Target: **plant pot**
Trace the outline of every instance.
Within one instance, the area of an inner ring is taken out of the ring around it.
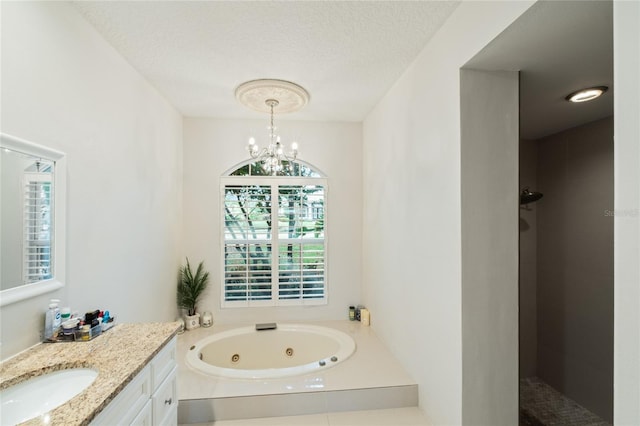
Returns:
[[[194,315],[185,315],[185,326],[186,330],[191,330],[200,327],[200,315],[201,314],[197,313]]]

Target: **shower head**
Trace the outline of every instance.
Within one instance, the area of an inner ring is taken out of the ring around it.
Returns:
[[[524,205],[530,203],[540,200],[543,196],[543,194],[539,192],[531,192],[528,187],[525,187],[522,191],[520,195],[520,205]]]

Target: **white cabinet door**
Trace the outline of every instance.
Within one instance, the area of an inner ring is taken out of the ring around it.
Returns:
[[[177,368],[175,367],[162,384],[158,388],[152,397],[153,403],[153,417],[155,425],[177,425],[177,406],[178,404],[176,388],[176,376]]]

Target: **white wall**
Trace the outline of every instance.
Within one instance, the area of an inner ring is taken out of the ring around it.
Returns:
[[[364,174],[365,178],[364,219],[364,267],[365,300],[372,313],[372,326],[418,382],[420,387],[420,405],[435,425],[462,424],[462,358],[461,303],[460,104],[459,69],[530,6],[533,2],[466,2],[461,4],[412,65],[364,121]]]
[[[82,313],[98,308],[111,310],[121,322],[171,320],[175,318],[175,280],[181,252],[182,144],[182,118],[172,106],[153,88],[65,2],[2,2],[2,131],[65,152],[68,160],[67,193],[67,286],[60,291],[3,307],[0,312],[2,327],[2,359],[38,342],[48,298],[56,296],[73,309]]]
[[[257,120],[234,120],[186,118],[184,124],[184,229],[185,253],[194,265],[203,259],[211,277],[210,288],[197,309],[201,312],[208,310],[213,312],[215,321],[222,323],[246,323],[294,320],[347,319],[348,306],[362,302],[362,258],[361,254],[362,232],[362,135],[360,123],[313,122],[300,122],[276,118],[276,124],[285,144],[297,138],[300,146],[300,159],[313,165],[328,176],[327,225],[328,304],[321,306],[296,307],[220,308],[221,261],[220,228],[220,177],[231,168],[249,158],[245,144],[252,134],[262,146],[267,137],[268,115],[256,113]]]
[[[615,279],[614,304],[614,422],[618,425],[640,425],[640,348],[640,139],[640,73],[640,2],[614,1],[614,73],[615,89],[614,112],[614,173],[615,191],[614,198],[616,214],[614,224],[614,273]]]
[[[461,108],[461,230],[462,332],[462,424],[512,426],[518,423],[518,231],[519,74],[513,71],[486,71],[463,69],[460,74]]]

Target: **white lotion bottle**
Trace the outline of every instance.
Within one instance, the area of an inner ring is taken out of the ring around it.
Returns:
[[[49,307],[45,321],[45,339],[56,339],[58,335],[62,322],[60,309],[58,305],[60,301],[59,299],[51,299],[50,302]]]
[[[57,304],[53,303],[50,303],[45,315],[45,323],[44,336],[45,340],[53,339],[54,321],[56,314],[56,310]]]

